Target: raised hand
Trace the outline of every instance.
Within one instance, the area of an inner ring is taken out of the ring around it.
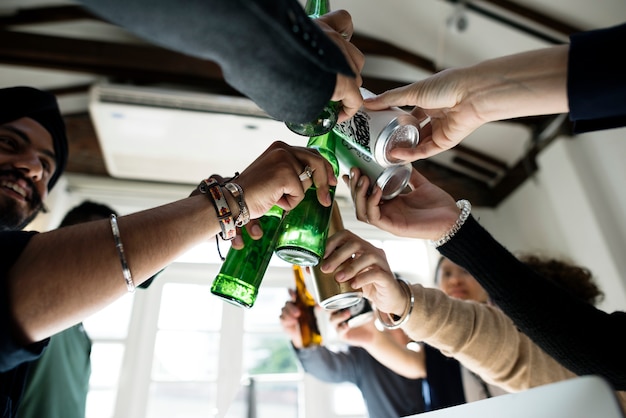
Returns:
[[[330,187],[337,184],[332,167],[317,151],[306,147],[295,147],[277,140],[268,149],[242,172],[236,181],[243,189],[246,202],[250,212],[251,219],[258,218],[267,212],[273,205],[277,205],[286,210],[293,209],[303,198],[306,190],[314,183],[317,188],[318,199],[325,207],[332,204],[329,191]],[[307,165],[312,169],[312,177],[301,180],[299,176]]]

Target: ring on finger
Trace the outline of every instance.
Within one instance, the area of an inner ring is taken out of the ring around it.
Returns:
[[[314,169],[312,169],[309,165],[305,166],[303,172],[299,174],[299,177],[300,181],[304,181],[311,178],[313,173]]]

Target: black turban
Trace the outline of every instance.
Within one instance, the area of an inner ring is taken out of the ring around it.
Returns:
[[[60,112],[56,98],[53,94],[30,87],[19,86],[0,89],[0,124],[11,122],[24,117],[28,117],[36,121],[44,127],[51,135],[53,141],[56,163],[56,169],[49,181],[47,190],[51,190],[64,170],[67,162],[68,154],[68,146],[64,122]]]

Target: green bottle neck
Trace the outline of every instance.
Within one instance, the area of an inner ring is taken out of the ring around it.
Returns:
[[[337,178],[339,175],[339,163],[337,158],[335,154],[335,146],[337,139],[336,135],[332,130],[328,133],[320,136],[310,137],[306,147],[317,149],[322,156],[327,159],[333,168],[334,173]]]
[[[268,216],[281,218],[283,215],[283,209],[280,207],[276,205],[274,205],[266,212],[264,216]]]
[[[307,14],[310,18],[318,18],[326,13],[330,12],[330,7],[329,0],[307,0],[304,9]]]

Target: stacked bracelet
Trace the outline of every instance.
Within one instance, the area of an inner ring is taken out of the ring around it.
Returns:
[[[123,246],[121,239],[116,215],[111,213],[110,218],[110,222],[111,228],[122,269],[123,274],[126,284],[128,291],[132,293],[135,291],[135,287],[131,272],[128,266]]]
[[[467,200],[460,200],[456,202],[456,206],[461,210],[459,217],[453,226],[439,239],[435,241],[431,240],[430,242],[435,248],[439,247],[444,244],[451,240],[454,236],[461,228],[469,216],[471,212],[471,203]]]
[[[245,202],[244,197],[243,190],[239,184],[230,182],[225,184],[224,186],[231,194],[237,201],[239,206],[240,212],[235,222],[235,226],[240,228],[247,224],[250,220],[250,214],[247,206]]]
[[[202,181],[199,186],[198,189],[209,197],[215,208],[221,229],[220,235],[223,240],[231,240],[235,238],[236,234],[236,228],[229,205],[225,198],[220,185],[216,179],[211,177]]]
[[[404,292],[407,297],[407,302],[403,313],[399,316],[394,314],[384,313],[380,312],[380,310],[376,309],[378,320],[382,326],[388,329],[395,329],[399,328],[407,322],[412,312],[414,304],[414,295],[411,287],[407,281],[398,277],[397,279],[403,289]],[[384,314],[386,318],[383,317]]]

